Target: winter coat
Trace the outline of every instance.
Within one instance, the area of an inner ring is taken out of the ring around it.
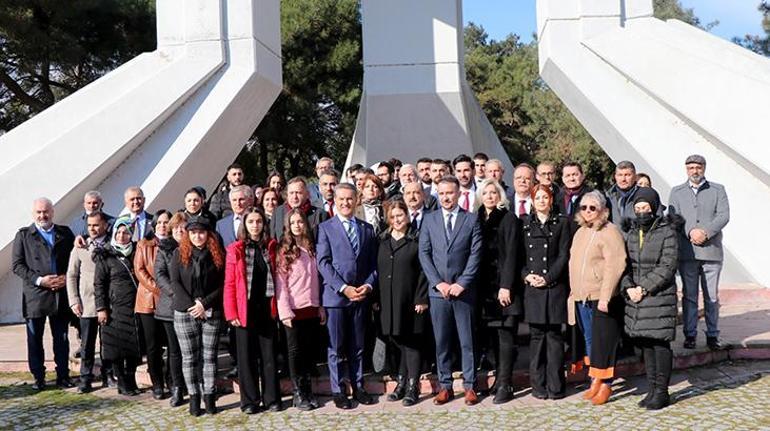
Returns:
[[[627,269],[621,281],[621,291],[626,300],[625,313],[625,332],[632,337],[642,337],[665,341],[673,341],[675,337],[677,310],[677,291],[675,276],[678,266],[678,236],[684,221],[682,217],[673,215],[657,218],[649,230],[643,233],[643,240],[640,239],[640,227],[634,222],[627,221],[628,233],[626,244],[628,256]],[[625,290],[640,286],[648,292],[639,303],[631,301]]]
[[[539,275],[545,278],[547,284],[543,287],[534,287],[525,282],[524,295],[524,305],[526,321],[533,324],[554,324],[567,323],[567,299],[569,292],[568,275],[569,250],[571,241],[570,222],[566,217],[553,213],[542,225],[535,214],[531,214],[524,220],[523,229],[523,237],[525,258],[521,273],[522,279],[531,274]]]
[[[207,249],[199,249],[193,246],[192,255],[188,264],[184,265],[180,260],[180,249],[175,250],[169,265],[169,276],[173,291],[173,310],[184,313],[195,304],[196,299],[200,299],[201,303],[207,311],[211,310],[211,318],[219,320],[222,316],[222,294],[224,279],[224,268],[220,269],[216,267],[211,252]]]
[[[94,281],[96,265],[92,255],[95,248],[105,246],[103,243],[99,245],[88,238],[88,248],[73,248],[70,258],[67,274],[67,286],[68,298],[70,307],[80,304],[82,313],[81,317],[86,318],[91,318],[96,317],[96,312],[94,288]]]
[[[154,313],[160,298],[160,290],[156,281],[154,268],[159,241],[157,237],[152,235],[147,238],[143,239],[137,244],[134,259],[134,268],[136,277],[139,283],[139,288],[137,292],[135,308],[135,313],[150,314]]]
[[[509,315],[521,315],[523,311],[522,283],[519,276],[521,265],[521,222],[514,214],[505,209],[494,209],[486,219],[486,210],[483,206],[478,209],[478,221],[482,234],[482,257],[478,275],[479,297],[481,308],[482,318],[486,320],[497,320]],[[511,291],[511,304],[503,309],[498,300],[499,289],[504,287]]]
[[[134,277],[133,268],[133,253],[126,257],[116,251],[111,246],[95,249],[94,256],[96,267],[94,280],[95,302],[97,311],[109,311],[109,322],[102,327],[102,358],[113,360],[123,358],[140,359],[139,340],[134,310],[137,288],[137,283]]]
[[[379,284],[376,295],[380,308],[379,316],[383,335],[400,336],[414,334],[421,334],[427,330],[429,317],[428,310],[419,315],[415,311],[415,305],[428,305],[428,283],[419,261],[419,233],[411,231],[404,237],[394,243],[389,231],[385,231],[380,237],[377,260],[377,268],[379,276]]]
[[[166,321],[173,321],[173,289],[169,275],[169,270],[170,262],[174,252],[178,247],[177,241],[170,236],[160,241],[157,249],[154,267],[156,284],[160,291],[160,296],[155,311],[154,318]]]
[[[254,300],[261,299],[258,309],[262,315],[254,316],[248,316],[249,306],[247,268],[246,246],[244,240],[239,240],[227,246],[223,298],[225,320],[230,321],[238,319],[243,326],[252,325],[256,322],[268,324],[267,321],[272,319],[272,310],[274,295],[266,296],[267,282],[267,274],[271,273],[274,265],[277,243],[274,239],[268,244],[267,249],[270,256],[266,265],[262,266],[260,262],[264,262],[261,248],[257,248],[258,253],[255,257],[256,264],[261,268],[263,277],[259,277],[255,270],[253,276],[251,290],[251,296]]]

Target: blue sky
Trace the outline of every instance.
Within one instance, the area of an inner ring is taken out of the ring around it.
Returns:
[[[500,40],[510,33],[521,35],[523,41],[530,41],[536,28],[535,7],[536,0],[465,0],[463,6],[465,23],[471,21],[484,27],[491,38]],[[728,40],[736,36],[741,37],[747,34],[761,34],[761,15],[756,9],[761,0],[680,0],[685,7],[694,9],[697,16],[705,23],[717,20],[721,23],[712,29],[712,33]]]

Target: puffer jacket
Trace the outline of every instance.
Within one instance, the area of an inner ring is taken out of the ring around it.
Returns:
[[[160,298],[160,290],[156,281],[154,268],[159,241],[157,237],[151,235],[137,243],[134,259],[134,264],[135,276],[139,282],[139,286],[136,297],[135,312],[143,314],[152,314],[154,313]]]
[[[626,243],[628,258],[627,269],[621,281],[622,294],[626,300],[625,315],[625,331],[632,337],[642,337],[665,341],[673,341],[675,337],[677,306],[675,275],[678,265],[678,232],[685,221],[679,216],[671,215],[657,218],[648,231],[640,234],[640,228],[635,221],[624,221],[628,234]],[[627,295],[626,290],[640,286],[648,292],[639,303],[634,303]]]

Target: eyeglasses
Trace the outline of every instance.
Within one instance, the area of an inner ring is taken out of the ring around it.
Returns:
[[[597,211],[598,208],[596,206],[592,205],[581,205],[580,208],[581,211],[589,211],[593,212]]]

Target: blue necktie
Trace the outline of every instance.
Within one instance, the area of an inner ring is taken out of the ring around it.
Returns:
[[[352,221],[346,221],[345,224],[346,233],[350,242],[352,248],[355,255],[358,255],[359,251],[359,246],[357,234],[355,226]]]

